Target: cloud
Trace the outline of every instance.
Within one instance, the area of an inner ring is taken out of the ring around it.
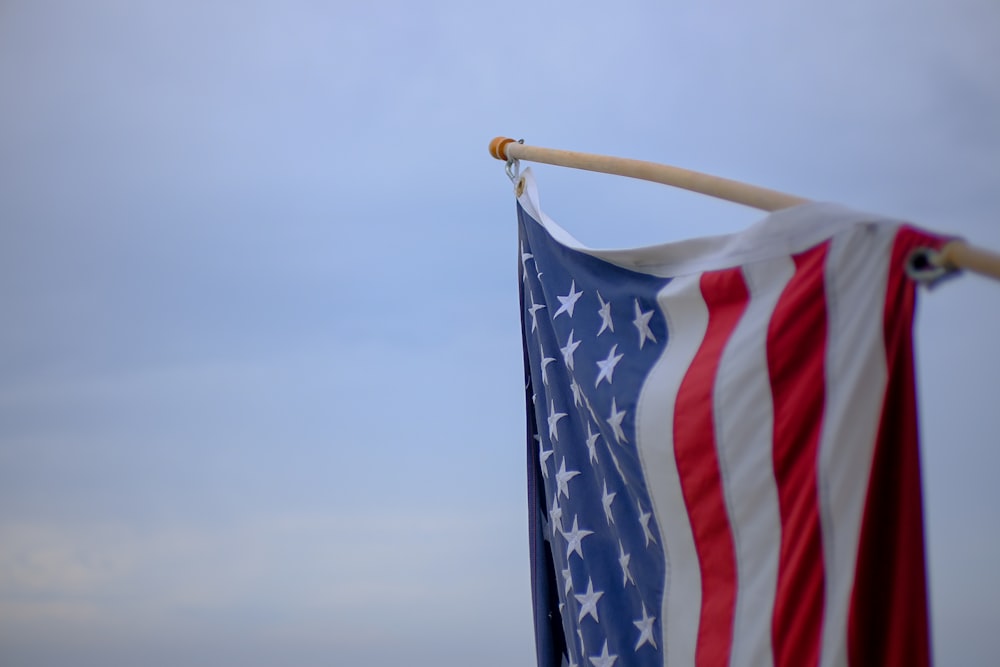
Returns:
[[[469,565],[494,557],[494,549],[510,553],[514,571],[526,569],[519,557],[526,545],[505,545],[497,530],[511,520],[505,515],[424,514],[400,509],[369,512],[361,509],[342,515],[256,515],[228,525],[189,522],[145,529],[122,525],[6,524],[0,528],[5,537],[0,549],[0,608],[2,643],[20,645],[64,642],[66,651],[73,649],[73,637],[90,636],[92,641],[116,643],[123,636],[142,636],[154,642],[193,639],[206,624],[222,635],[236,632],[254,634],[252,642],[263,647],[292,640],[334,652],[371,643],[392,643],[401,637],[436,636],[483,632],[476,626],[502,625],[509,641],[518,630],[518,604],[511,605],[503,581],[515,572],[483,571]]]

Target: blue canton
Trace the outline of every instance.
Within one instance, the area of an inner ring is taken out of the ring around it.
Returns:
[[[666,568],[664,552],[636,448],[635,412],[641,387],[649,370],[663,352],[668,336],[665,319],[656,304],[656,295],[669,280],[632,272],[560,244],[518,205],[523,339],[525,355],[528,438],[528,489],[533,594],[538,667],[599,667],[663,665],[660,615]]]

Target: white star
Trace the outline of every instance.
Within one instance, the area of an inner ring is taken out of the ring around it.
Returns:
[[[534,303],[532,294],[531,299],[531,305],[528,309],[529,314],[531,315],[532,321],[531,332],[535,332],[537,328],[537,312],[538,310],[546,308],[546,304],[538,304]]]
[[[561,348],[565,364],[570,370],[574,370],[574,361],[573,356],[577,348],[581,343],[581,341],[573,341],[574,332],[572,329],[571,331],[565,347]]]
[[[589,453],[589,458],[591,463],[597,462],[596,444],[597,439],[600,437],[600,433],[593,433],[592,431],[590,422],[587,423],[588,432],[588,436],[586,441],[586,445]]]
[[[568,595],[571,590],[573,590],[572,576],[570,568],[568,567],[562,570],[562,576],[564,580],[564,595]]]
[[[623,572],[623,587],[627,587],[628,582],[631,581],[634,586],[635,584],[634,579],[629,569],[630,558],[630,554],[624,552],[624,550],[620,540],[619,541],[620,555],[618,560]]]
[[[616,492],[608,493],[606,479],[603,484],[602,503],[606,517],[609,526],[615,522],[611,510],[611,506],[616,496]]]
[[[582,389],[576,381],[574,376],[571,381],[570,387],[574,398],[574,406],[579,408],[582,404]]]
[[[640,514],[639,519],[641,526],[642,526],[645,538],[645,545],[648,546],[651,541],[655,543],[656,541],[649,527],[649,521],[651,517],[651,513],[642,511],[641,505],[639,505]]]
[[[549,436],[550,440],[558,441],[558,432],[557,425],[559,421],[567,415],[566,413],[556,412],[555,413],[554,398],[549,405],[551,405],[548,418]]]
[[[655,343],[657,341],[649,327],[649,322],[655,311],[643,312],[640,307],[637,298],[634,302],[636,316],[632,323],[638,328],[639,338],[639,347],[641,351],[646,339],[650,340]]]
[[[596,362],[599,368],[599,372],[595,384],[595,388],[599,385],[602,380],[606,379],[612,385],[614,370],[616,366],[623,357],[623,354],[616,355],[617,348],[617,344],[614,344],[608,356],[605,360]]]
[[[554,496],[549,515],[551,521],[552,533],[553,537],[555,537],[556,533],[562,533],[562,527],[561,520],[563,512],[558,502],[558,491]]]
[[[608,650],[608,644],[606,639],[605,641],[601,655],[588,657],[594,667],[613,667],[617,659],[618,655],[609,655]]]
[[[649,643],[656,649],[657,645],[653,636],[652,626],[655,621],[655,617],[649,617],[643,602],[642,607],[642,614],[643,618],[639,620],[633,621],[634,625],[639,629],[640,635],[635,647],[636,652],[644,643]]]
[[[609,417],[606,421],[612,427],[615,438],[618,443],[624,442],[628,442],[621,425],[627,411],[618,411],[616,405],[616,398],[612,399],[611,413]]]
[[[521,243],[521,257],[523,273],[523,280],[527,280],[527,270],[526,265],[527,261],[533,258],[533,253],[524,252],[523,240]]]
[[[547,366],[555,361],[555,358],[548,357],[544,357],[544,351],[542,351],[543,357],[541,364],[542,375],[543,383],[546,387],[549,384],[547,374]]]
[[[547,466],[546,461],[554,454],[553,450],[544,450],[542,442],[538,436],[535,436],[539,443],[539,456],[542,474],[544,479],[548,478]]]
[[[568,483],[571,479],[580,474],[580,472],[571,470],[567,471],[565,466],[566,466],[565,458],[563,458],[559,470],[556,474],[557,488],[557,494],[561,493],[566,495],[569,499]]]
[[[591,531],[578,529],[578,518],[574,515],[574,519],[572,528],[568,533],[564,533],[564,536],[567,540],[567,548],[566,557],[568,561],[572,553],[576,553],[583,559],[582,548],[582,539],[594,533]]]
[[[572,280],[571,287],[569,294],[565,296],[557,296],[557,297],[561,304],[553,316],[554,319],[564,312],[567,312],[572,319],[576,302],[577,302],[583,293],[575,291],[575,280]]]
[[[588,585],[586,593],[582,595],[573,595],[581,605],[578,622],[582,622],[583,618],[588,615],[592,616],[595,621],[599,623],[597,608],[597,602],[603,596],[603,592],[599,591],[594,592],[592,580],[588,577]]]
[[[614,330],[614,325],[611,316],[611,303],[609,302],[605,303],[599,292],[597,294],[601,307],[598,312],[598,313],[602,319],[602,323],[597,335],[598,336],[606,330],[610,330],[613,334]]]

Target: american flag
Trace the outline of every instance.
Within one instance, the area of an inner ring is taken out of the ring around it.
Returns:
[[[775,213],[740,234],[630,250],[587,250],[540,211],[530,169],[518,202],[520,274],[528,427],[528,494],[536,645],[539,667],[633,665],[790,667],[930,664],[911,336],[915,288],[903,270],[915,247],[938,248],[945,240],[894,221],[826,204],[808,204]]]

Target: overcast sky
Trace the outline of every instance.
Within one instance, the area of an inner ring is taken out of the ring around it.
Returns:
[[[1000,250],[1000,7],[995,0],[850,0],[815,8],[796,2],[540,2],[525,4],[450,2],[182,2],[5,0],[0,3],[0,661],[4,666],[415,665],[510,667],[533,664],[527,537],[524,424],[514,199],[502,165],[487,155],[488,140],[503,133],[539,145],[667,162],[890,215]],[[1000,663],[1000,488],[994,473],[1000,466],[1000,284],[969,274],[922,295],[916,329],[934,647],[938,665],[980,665]],[[758,212],[657,185],[537,165],[542,208],[581,241],[595,247],[624,247],[736,231],[760,217]]]

